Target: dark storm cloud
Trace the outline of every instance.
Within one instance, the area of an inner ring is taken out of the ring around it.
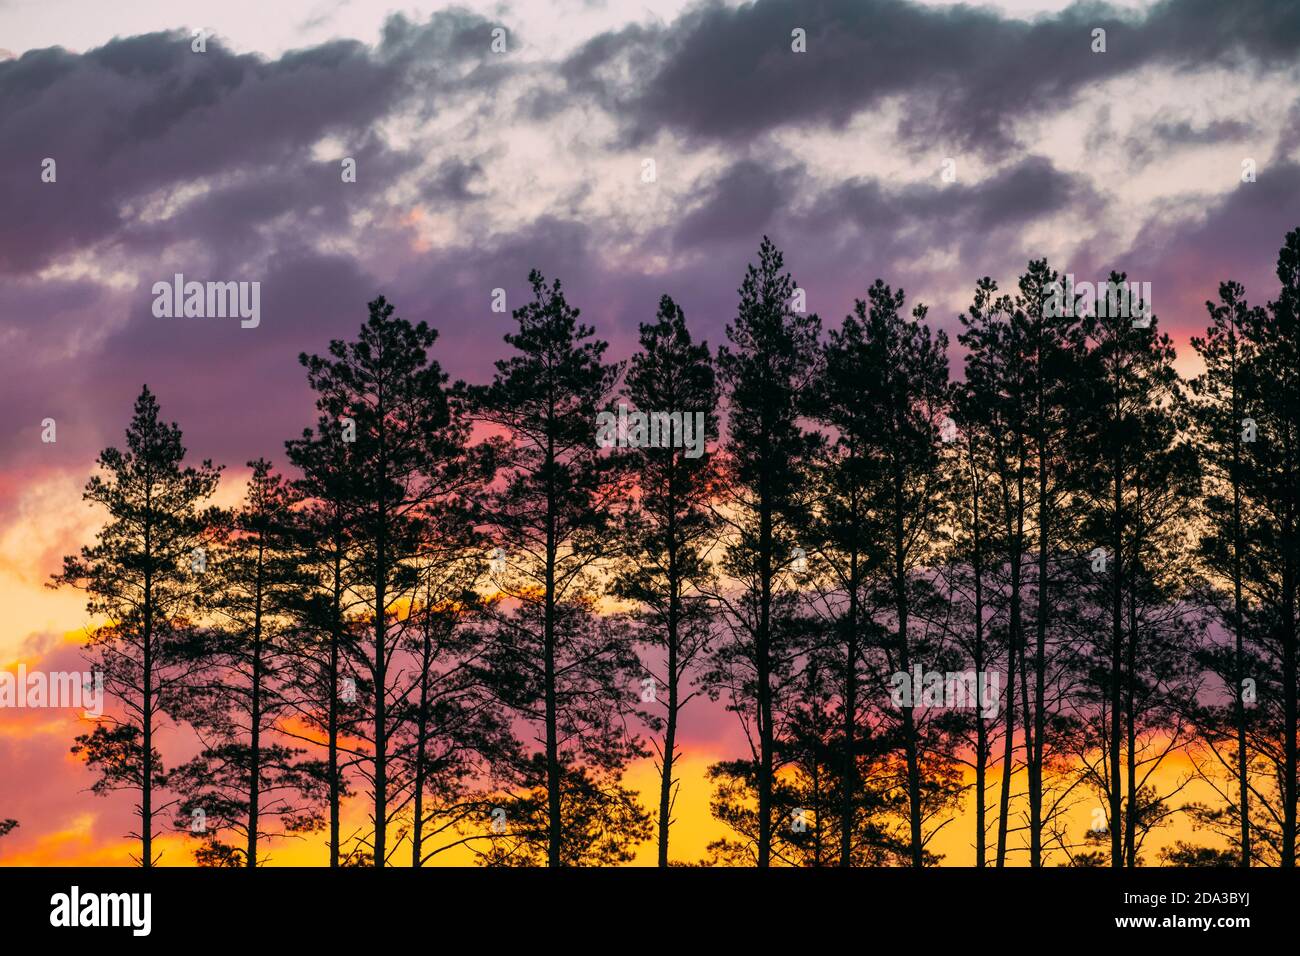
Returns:
[[[1255,128],[1249,123],[1237,120],[1218,120],[1202,125],[1197,125],[1187,120],[1176,122],[1157,123],[1151,130],[1151,137],[1163,143],[1176,146],[1210,144],[1239,139],[1251,134]]]
[[[561,69],[573,93],[591,96],[622,119],[625,141],[637,144],[668,128],[704,140],[742,142],[777,126],[806,123],[841,125],[856,113],[898,94],[906,98],[901,134],[915,141],[946,141],[994,151],[1013,145],[1016,120],[1068,107],[1074,95],[1089,84],[1160,63],[1185,71],[1220,65],[1290,68],[1300,48],[1300,6],[1292,0],[1269,0],[1239,5],[1207,0],[1164,0],[1143,15],[1117,11],[1103,4],[1075,4],[1060,13],[1026,22],[973,6],[931,7],[899,0],[759,0],[733,8],[711,0],[662,27],[633,26],[592,39],[571,56]],[[791,30],[806,29],[808,53],[791,53]],[[1093,53],[1090,47],[1093,27],[1107,30],[1107,52]]]
[[[979,249],[991,234],[1009,231],[1066,211],[1085,217],[1101,209],[1102,199],[1086,182],[1058,169],[1046,157],[1030,156],[971,185],[964,182],[960,165],[955,183],[943,183],[938,166],[929,180],[896,188],[877,178],[860,177],[827,184],[818,183],[800,166],[768,167],[754,160],[741,160],[693,191],[704,198],[684,214],[671,237],[673,248],[706,250],[720,243],[737,243],[748,249],[764,231],[784,232],[827,248],[835,234],[848,235],[858,248],[873,250],[885,263],[956,245],[963,253]]]
[[[300,205],[320,164],[311,162],[308,149],[323,136],[333,133],[375,162],[358,180],[398,171],[402,160],[385,155],[367,130],[417,95],[425,109],[500,81],[507,67],[477,64],[488,56],[491,24],[467,13],[450,11],[417,26],[401,17],[389,18],[377,48],[341,39],[272,59],[236,54],[209,38],[205,54],[192,51],[190,36],[174,32],[117,39],[82,55],[51,47],[0,64],[0,203],[8,222],[0,234],[0,274],[31,272],[64,255],[132,228],[132,203],[156,191],[214,176],[217,194],[236,172],[260,174],[280,188],[239,183],[229,199],[248,208],[255,193],[267,205],[262,217]],[[40,182],[41,162],[48,156],[57,162],[58,181],[52,185]],[[206,206],[215,213],[224,197],[215,195]],[[186,229],[195,229],[199,210],[192,212]],[[207,237],[216,245],[226,238],[219,232]],[[299,188],[290,181],[295,174],[304,180]]]
[[[1033,155],[976,183],[965,185],[958,165],[956,182],[943,184],[937,167],[931,183],[911,184],[898,190],[889,190],[877,179],[849,179],[825,193],[813,208],[811,219],[826,222],[847,220],[869,230],[894,230],[902,227],[937,226],[948,236],[965,236],[1023,224],[1072,207],[1081,213],[1101,202],[1086,183],[1055,168],[1048,158]],[[926,236],[926,242],[941,242],[941,235]]]
[[[0,454],[15,468],[81,464],[119,433],[141,384],[149,382],[163,399],[166,414],[182,422],[195,452],[238,465],[253,453],[276,454],[280,442],[310,420],[310,404],[296,354],[355,333],[380,285],[349,257],[314,251],[317,241],[354,237],[348,218],[359,210],[371,214],[367,240],[400,246],[401,225],[380,195],[426,158],[387,148],[372,130],[384,117],[474,94],[505,76],[505,66],[479,67],[489,52],[490,24],[467,13],[451,11],[421,24],[390,17],[378,46],[338,40],[271,59],[233,53],[211,38],[205,54],[192,51],[190,36],[173,32],[119,39],[80,55],[53,47],[0,63],[0,342],[9,357],[0,387],[7,425],[0,437]],[[225,320],[158,320],[151,314],[151,284],[169,279],[175,270],[191,279],[260,281],[262,325],[254,331]],[[315,159],[311,148],[325,135],[335,135],[358,164],[358,182],[342,185],[338,159]],[[54,264],[66,269],[83,250],[116,279],[109,285],[98,273],[74,279],[34,275]],[[59,422],[58,444],[39,443],[39,422],[48,415]],[[41,159],[57,161],[57,183],[40,182]]]
[[[1216,120],[1201,124],[1185,119],[1157,123],[1149,130],[1128,137],[1125,142],[1125,151],[1132,166],[1140,167],[1169,153],[1183,148],[1228,143],[1246,140],[1259,132],[1255,126],[1246,121],[1231,119]]]
[[[729,167],[707,184],[699,184],[693,192],[706,198],[683,217],[677,231],[677,240],[684,244],[706,243],[712,240],[742,238],[748,241],[761,234],[775,212],[789,204],[802,174],[793,170],[772,169],[752,160],[741,160]]]

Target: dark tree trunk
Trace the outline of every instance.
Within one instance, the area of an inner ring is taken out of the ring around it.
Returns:
[[[1113,557],[1112,580],[1112,636],[1110,662],[1110,716],[1109,739],[1110,790],[1109,795],[1111,842],[1111,867],[1116,868],[1123,866],[1123,835],[1121,763],[1122,707],[1123,594],[1122,525],[1122,462],[1117,450],[1113,460],[1113,516],[1112,543]]]
[[[558,747],[558,701],[556,689],[556,555],[557,545],[555,523],[556,501],[553,476],[555,465],[554,439],[548,435],[548,445],[545,466],[547,470],[546,558],[544,588],[544,661],[547,787],[548,801],[548,866],[554,868],[561,867],[562,810],[561,797],[561,771]]]
[[[846,638],[843,728],[843,759],[839,867],[852,866],[852,850],[858,780],[856,756],[858,691],[857,678],[859,592],[858,575],[858,555],[855,550],[850,557],[849,607]]]
[[[332,602],[328,671],[328,721],[327,734],[330,831],[329,844],[330,868],[338,868],[340,861],[340,814],[341,786],[339,760],[339,672],[342,612],[342,564],[340,532],[336,524],[335,547],[333,559]]]
[[[770,653],[770,615],[772,595],[773,537],[771,507],[765,487],[760,504],[760,527],[759,558],[760,592],[758,630],[756,645],[756,665],[758,684],[760,759],[758,786],[759,839],[758,848],[758,867],[769,867],[772,837],[772,777],[774,769]]]
[[[254,598],[253,659],[251,688],[250,725],[250,738],[249,801],[246,861],[247,868],[255,868],[257,864],[261,770],[261,756],[260,752],[262,709],[262,621],[263,587],[263,547],[259,545]]]

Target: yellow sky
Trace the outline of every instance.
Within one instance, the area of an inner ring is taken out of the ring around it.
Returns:
[[[59,644],[82,642],[87,624],[82,594],[66,589],[53,591],[44,586],[61,555],[92,536],[96,524],[89,508],[68,503],[78,501],[82,478],[56,474],[25,488],[18,499],[18,513],[0,535],[0,604],[6,611],[6,627],[0,635],[0,666],[12,670],[21,660],[30,667]],[[9,847],[0,846],[0,863],[11,865],[121,865],[130,861],[131,840],[97,841],[93,824],[106,805],[87,791],[80,795],[76,811],[64,819],[33,821],[22,831],[26,845],[39,827],[34,846],[16,853],[16,837],[8,838]],[[709,812],[710,786],[704,775],[709,764],[736,754],[687,749],[679,763],[680,785],[671,844],[671,859],[695,862],[707,857],[707,843],[727,835],[727,830]],[[973,860],[974,801],[968,796],[960,813],[938,834],[930,846],[949,865],[969,865]],[[50,714],[51,719],[8,724],[9,734],[38,737],[66,761],[76,760],[66,751],[77,729],[73,714]],[[325,837],[318,834],[304,840],[280,841],[269,849],[272,865],[323,865],[327,860]],[[657,769],[649,758],[630,766],[625,782],[641,794],[643,806],[654,815],[658,804]],[[1194,834],[1181,814],[1173,824],[1152,837],[1144,851],[1148,862],[1155,863],[1157,849],[1178,839],[1209,842],[1207,835]],[[1171,789],[1192,768],[1186,754],[1174,753],[1153,782],[1159,790]],[[159,842],[168,864],[191,863],[191,840],[181,835],[169,835]],[[1082,833],[1090,824],[1092,800],[1081,800],[1069,815],[1071,833]],[[346,808],[345,834],[366,820],[365,800],[354,800]],[[221,504],[232,505],[242,492],[242,479],[223,481]],[[1205,784],[1195,784],[1184,791],[1180,799],[1213,801],[1214,795]],[[653,865],[657,855],[653,838],[638,848],[635,865]],[[440,864],[470,864],[474,856],[466,849],[438,856]],[[989,804],[995,805],[997,773],[989,771]],[[93,781],[89,772],[76,767],[85,788]],[[32,646],[35,635],[46,635],[43,647]],[[1014,855],[1013,862],[1023,861],[1024,853]]]

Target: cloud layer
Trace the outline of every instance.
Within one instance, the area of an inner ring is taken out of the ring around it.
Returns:
[[[836,323],[877,276],[930,304],[932,322],[950,328],[977,278],[987,274],[1008,285],[1031,256],[1087,278],[1118,268],[1152,284],[1156,310],[1180,343],[1204,325],[1202,302],[1231,276],[1261,302],[1273,290],[1272,259],[1285,231],[1300,224],[1300,7],[1290,0],[1235,5],[1203,0],[1168,0],[1138,11],[1081,3],[1029,20],[986,7],[928,5],[900,0],[759,0],[696,3],[670,19],[619,18],[614,5],[564,4],[576,41],[563,48],[534,40],[523,26],[544,16],[534,7],[490,15],[457,8],[419,19],[391,16],[377,37],[344,37],[272,55],[235,49],[217,36],[196,53],[182,18],[84,50],[33,48],[0,62],[0,537],[10,552],[0,566],[0,594],[16,612],[0,635],[0,666],[24,653],[67,655],[59,636],[85,622],[38,586],[59,554],[77,545],[85,523],[49,506],[46,488],[79,488],[103,445],[119,441],[134,396],[147,381],[196,454],[238,467],[259,454],[282,460],[282,442],[311,420],[311,401],[296,357],[354,332],[377,293],[441,330],[438,358],[453,376],[482,380],[504,351],[510,317],[489,311],[493,288],[520,304],[530,267],[557,277],[621,359],[664,292],[674,296],[699,334],[716,345],[734,309],[736,287],[762,233],[773,236],[824,323]],[[67,735],[6,723],[0,730],[0,762],[39,782],[18,815],[49,811],[6,841],[30,849],[43,833],[81,833],[70,794],[85,775],[66,758]],[[235,320],[154,319],[150,287],[173,276],[262,283],[262,324],[247,331]],[[691,732],[701,744],[735,732],[704,717]],[[0,816],[14,813],[12,784],[0,782]],[[44,418],[57,419],[58,443],[40,442]],[[509,27],[507,51],[493,52],[493,28]],[[791,51],[792,30],[806,31],[807,53]],[[342,159],[356,160],[357,182],[342,181]],[[1095,28],[1106,30],[1106,53],[1091,51]],[[123,814],[115,808],[103,832],[121,832]],[[41,181],[46,158],[56,161],[57,181]],[[1245,159],[1257,167],[1255,182],[1241,181]]]

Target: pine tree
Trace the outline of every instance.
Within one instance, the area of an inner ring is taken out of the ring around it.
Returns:
[[[905,293],[876,280],[844,324],[844,339],[851,344],[851,372],[857,382],[862,416],[877,422],[868,444],[876,468],[866,489],[867,533],[880,549],[873,589],[884,618],[880,648],[886,672],[911,676],[914,665],[943,666],[951,653],[936,622],[945,607],[929,569],[939,554],[938,524],[945,489],[945,475],[939,451],[949,399],[946,334],[929,329],[923,304],[904,314]],[[924,819],[956,796],[943,724],[917,712],[918,701],[905,699],[894,718],[904,758],[911,866],[922,867],[926,861]]]
[[[1107,795],[1112,867],[1136,865],[1140,840],[1161,813],[1161,801],[1143,781],[1186,731],[1183,725],[1171,723],[1185,689],[1194,623],[1186,597],[1186,502],[1198,495],[1199,477],[1194,451],[1184,437],[1185,414],[1172,343],[1153,315],[1142,326],[1125,310],[1103,309],[1083,319],[1090,351],[1080,369],[1083,392],[1075,458],[1081,465],[1082,534],[1096,547],[1085,559],[1092,566],[1091,604],[1109,620],[1094,620],[1094,632],[1110,634],[1091,648],[1090,688],[1080,691],[1091,727],[1085,741],[1099,745],[1106,755],[1087,774]],[[1165,737],[1152,759],[1140,742],[1146,732]],[[1124,274],[1111,273],[1111,284],[1124,284]]]
[[[880,783],[888,778],[886,764],[897,736],[894,727],[899,715],[881,709],[883,678],[892,671],[879,652],[889,643],[887,616],[897,601],[878,587],[896,571],[881,523],[880,490],[889,480],[889,455],[881,438],[882,404],[876,389],[883,362],[899,359],[898,348],[868,316],[863,302],[832,331],[823,351],[821,383],[808,391],[806,406],[810,418],[823,428],[829,439],[813,458],[809,478],[814,497],[806,535],[816,557],[814,571],[803,592],[826,633],[809,655],[806,665],[819,671],[820,681],[834,686],[829,693],[836,718],[836,733],[819,744],[835,755],[833,767],[838,806],[818,814],[819,825],[836,823],[840,867],[865,859],[891,858],[898,850],[879,815],[899,808]],[[920,795],[906,784],[897,791],[906,795],[901,808],[909,836],[904,842],[910,860],[911,795]],[[794,725],[804,729],[803,738],[809,741],[816,709],[806,703]]]
[[[657,666],[647,665],[649,698],[664,707],[662,741],[657,741],[659,771],[658,864],[669,866],[669,833],[678,782],[674,774],[680,713],[702,691],[699,668],[711,636],[712,604],[708,597],[715,577],[705,554],[717,532],[710,499],[716,485],[715,464],[705,444],[717,438],[716,408],[719,396],[708,345],[692,341],[682,310],[666,295],[661,299],[655,323],[640,324],[640,351],[632,358],[627,378],[628,397],[635,408],[647,414],[663,413],[693,424],[698,414],[702,429],[692,424],[692,437],[699,451],[685,447],[686,434],[668,444],[629,449],[625,461],[633,476],[635,500],[625,523],[626,555],[612,588],[617,596],[638,602],[638,638],[663,655]]]
[[[793,622],[798,600],[791,583],[791,569],[807,557],[798,550],[797,529],[803,526],[807,505],[804,469],[819,440],[800,423],[800,407],[805,390],[815,386],[820,321],[816,315],[791,311],[796,287],[779,250],[764,236],[757,265],[749,265],[741,286],[737,317],[725,331],[730,345],[719,349],[718,366],[728,405],[727,480],[720,495],[719,510],[729,530],[724,570],[739,583],[740,593],[724,602],[728,638],[719,644],[710,678],[732,694],[733,708],[755,727],[758,814],[756,859],[759,867],[767,867],[771,859],[774,803],[776,724],[783,684],[790,680],[798,650]]]
[[[568,303],[558,280],[548,285],[536,269],[528,276],[534,299],[513,313],[519,329],[505,337],[516,353],[497,362],[493,383],[469,389],[476,419],[505,436],[500,486],[485,497],[485,520],[499,560],[491,582],[504,598],[486,634],[488,659],[500,699],[535,736],[543,751],[519,768],[519,781],[527,792],[546,794],[545,828],[522,831],[546,846],[546,865],[558,867],[574,861],[565,829],[565,811],[588,790],[616,794],[624,763],[644,751],[624,723],[634,709],[630,683],[639,666],[625,630],[597,612],[603,583],[598,575],[618,554],[617,527],[610,518],[621,493],[614,460],[601,454],[596,442],[597,414],[608,409],[621,368],[603,361],[606,348]],[[624,838],[642,839],[633,818],[617,816],[628,823]]]
[[[1253,313],[1246,319],[1249,339],[1255,352],[1252,375],[1259,376],[1251,387],[1258,400],[1248,410],[1258,429],[1257,440],[1248,447],[1249,460],[1242,475],[1250,505],[1244,546],[1251,601],[1255,608],[1248,626],[1263,667],[1253,676],[1258,685],[1261,730],[1253,747],[1271,767],[1275,781],[1265,814],[1275,822],[1259,835],[1283,868],[1296,866],[1298,780],[1297,775],[1297,736],[1300,732],[1300,712],[1298,708],[1297,579],[1300,574],[1300,531],[1297,496],[1300,485],[1300,229],[1288,232],[1278,257],[1277,274],[1281,287],[1278,297],[1267,305],[1267,314]]]
[[[991,482],[989,490],[990,505],[996,517],[996,531],[989,542],[996,550],[989,555],[991,577],[997,582],[994,600],[1001,605],[1007,644],[1002,768],[999,801],[996,865],[1001,868],[1007,860],[1010,809],[1017,723],[1016,690],[1026,682],[1024,629],[1025,561],[1030,506],[1032,386],[1027,358],[1029,336],[1023,314],[1009,295],[996,296],[997,284],[986,278],[977,286],[975,303],[962,318],[964,329],[958,340],[966,347],[965,382],[967,427],[987,432]]]
[[[301,546],[298,552],[299,567],[305,583],[295,600],[296,644],[295,708],[305,727],[299,738],[326,753],[329,867],[336,868],[344,861],[341,828],[341,804],[351,793],[348,770],[363,756],[342,742],[365,712],[358,690],[360,678],[353,665],[360,600],[350,585],[356,573],[355,527],[357,516],[351,505],[355,443],[346,441],[338,420],[327,413],[319,416],[314,429],[305,429],[300,438],[286,441],[287,457],[300,473],[292,484],[299,503],[294,513]]]
[[[428,507],[443,495],[456,492],[480,477],[464,467],[465,422],[453,419],[444,387],[446,376],[428,353],[438,334],[422,322],[414,325],[394,315],[394,307],[381,297],[368,304],[369,316],[354,342],[331,340],[328,356],[302,357],[321,414],[336,421],[344,443],[354,444],[344,504],[353,552],[349,585],[364,609],[365,633],[358,633],[350,648],[371,697],[364,731],[370,756],[359,765],[371,788],[373,834],[367,849],[375,867],[384,867],[393,851],[387,840],[388,827],[402,807],[401,791],[410,783],[390,771],[394,734],[408,687],[402,678],[401,662],[393,660],[413,623],[407,613],[419,580],[417,564],[424,538]]]
[[[1075,673],[1069,594],[1073,528],[1069,415],[1078,402],[1071,391],[1081,345],[1078,316],[1049,313],[1048,305],[1059,278],[1043,260],[1033,260],[1019,280],[1017,295],[998,295],[994,280],[981,279],[972,308],[962,318],[964,330],[959,339],[967,347],[963,420],[983,437],[990,466],[989,497],[999,513],[997,533],[989,540],[994,601],[1005,604],[1006,629],[1009,642],[1002,784],[998,833],[998,862],[1006,860],[1013,749],[1018,705],[1025,766],[1029,865],[1044,865],[1044,834],[1062,808],[1045,773],[1068,739],[1070,725],[1066,705]]]
[[[950,447],[951,483],[949,556],[946,569],[948,593],[964,619],[955,623],[956,639],[978,675],[998,671],[1014,676],[1014,661],[1009,658],[1005,640],[999,640],[999,602],[996,595],[998,556],[1006,544],[997,516],[998,462],[996,455],[1002,440],[993,368],[983,369],[989,357],[981,358],[981,346],[987,341],[991,315],[1003,322],[1012,309],[1009,297],[997,295],[997,283],[987,276],[977,283],[971,307],[962,319],[967,330],[958,339],[968,350],[966,379],[953,387],[953,414],[960,426]],[[1002,710],[1000,700],[983,700],[983,681],[977,687],[977,705],[967,733],[973,732],[970,761],[975,771],[975,866],[984,867],[987,862],[987,772],[996,741],[984,714]],[[1004,838],[1007,803],[1003,801],[998,818],[999,832]]]
[[[1251,867],[1250,788],[1246,691],[1249,647],[1245,568],[1246,527],[1251,521],[1245,470],[1249,462],[1245,444],[1255,441],[1257,424],[1246,413],[1261,404],[1253,371],[1256,350],[1247,333],[1264,323],[1264,310],[1247,304],[1244,287],[1232,281],[1219,283],[1219,303],[1205,302],[1211,323],[1202,337],[1193,337],[1191,343],[1205,364],[1205,371],[1190,383],[1194,431],[1206,482],[1198,509],[1205,529],[1200,538],[1198,557],[1210,580],[1206,603],[1232,637],[1233,645],[1228,654],[1209,646],[1201,659],[1207,669],[1219,674],[1232,699],[1231,715],[1221,715],[1211,706],[1198,709],[1208,730],[1206,743],[1216,752],[1221,738],[1235,739],[1236,754],[1228,758],[1235,766],[1238,865]],[[1232,727],[1226,735],[1219,728]]]
[[[216,618],[183,653],[191,653],[202,670],[177,704],[176,713],[196,729],[204,746],[198,756],[170,772],[169,785],[184,797],[176,810],[179,829],[202,835],[203,844],[197,855],[204,864],[258,866],[260,846],[272,840],[301,836],[323,825],[320,809],[326,786],[325,766],[319,761],[302,761],[303,748],[290,746],[279,732],[279,723],[293,712],[293,598],[304,582],[298,568],[294,493],[266,459],[249,462],[252,473],[243,505],[224,517],[209,556],[207,572],[215,582],[207,610]],[[242,837],[242,845],[222,842],[227,833]],[[203,827],[192,825],[200,813]]]
[[[106,448],[97,459],[101,472],[90,478],[82,499],[107,511],[108,518],[92,545],[83,547],[78,555],[65,557],[62,572],[53,578],[52,585],[69,585],[86,591],[88,614],[107,622],[97,626],[89,640],[93,666],[104,675],[105,694],[119,703],[115,713],[106,715],[90,733],[78,736],[73,751],[100,775],[91,789],[98,795],[124,789],[138,794],[139,830],[130,836],[140,841],[140,852],[132,858],[145,868],[158,862],[153,849],[156,816],[166,812],[174,802],[155,803],[167,775],[155,739],[199,665],[177,651],[192,631],[206,588],[206,538],[211,516],[203,506],[216,490],[221,470],[207,461],[196,467],[183,465],[186,452],[179,427],[160,420],[158,402],[146,385],[135,402],[132,420],[126,431],[126,449]]]

